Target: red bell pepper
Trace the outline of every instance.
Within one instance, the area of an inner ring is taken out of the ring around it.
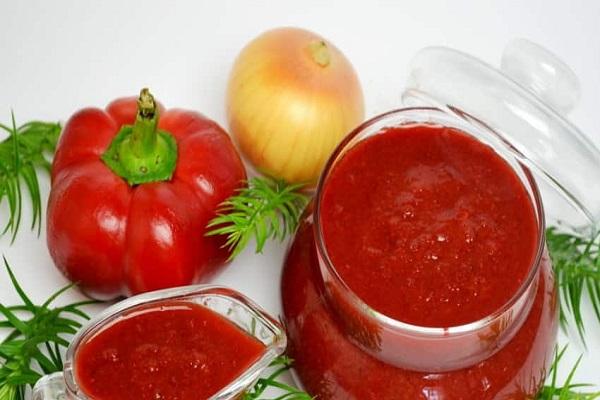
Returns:
[[[59,142],[52,166],[52,185],[48,208],[47,240],[50,253],[56,265],[71,280],[78,283],[84,292],[97,299],[109,299],[162,288],[184,285],[207,280],[224,264],[229,254],[222,246],[225,238],[204,236],[207,222],[215,216],[217,206],[242,186],[246,176],[243,165],[229,137],[218,124],[195,112],[177,109],[165,111],[144,88],[139,99],[126,98],[113,101],[105,110],[89,108],[77,112],[67,123]]]

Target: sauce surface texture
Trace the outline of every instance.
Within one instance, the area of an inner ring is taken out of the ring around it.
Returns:
[[[333,168],[325,184],[321,202],[321,221],[326,248],[336,270],[349,287],[372,308],[392,318],[416,325],[432,327],[451,327],[475,321],[497,310],[513,296],[527,276],[537,250],[537,219],[526,189],[508,163],[488,146],[459,130],[433,125],[412,125],[392,128],[363,140],[346,152]]]
[[[209,398],[241,374],[263,354],[264,345],[216,313],[205,307],[187,302],[170,301],[153,305],[124,317],[101,331],[82,344],[75,356],[75,370],[78,383],[85,393],[95,400],[147,399],[160,400],[196,400]]]

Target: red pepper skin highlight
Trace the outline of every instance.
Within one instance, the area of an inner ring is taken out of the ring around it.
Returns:
[[[136,97],[117,99],[104,109],[86,108],[73,115],[67,123],[59,142],[52,166],[52,185],[47,212],[47,243],[52,258],[59,269],[88,295],[103,300],[159,289],[206,281],[224,264],[229,254],[222,246],[224,237],[204,237],[206,223],[215,216],[216,207],[242,186],[246,178],[245,169],[228,135],[218,124],[196,112],[179,109],[165,110],[157,102],[158,130],[172,135],[177,145],[176,165],[170,179],[131,185],[108,166],[101,158],[124,125],[134,125],[138,108]]]

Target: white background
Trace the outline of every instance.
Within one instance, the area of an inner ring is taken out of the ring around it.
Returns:
[[[237,53],[246,42],[266,29],[290,25],[304,27],[318,32],[342,49],[355,66],[363,85],[368,117],[398,106],[410,58],[419,49],[428,45],[446,45],[469,52],[497,66],[504,45],[512,38],[525,37],[544,45],[562,57],[581,79],[583,95],[579,105],[569,118],[600,146],[600,0],[431,1],[378,1],[362,2],[305,0],[301,2],[215,1],[96,1],[40,1],[0,0],[0,121],[9,122],[11,108],[20,122],[36,119],[65,121],[74,111],[84,106],[103,106],[116,97],[136,94],[142,86],[149,86],[165,105],[199,110],[224,125],[224,94],[228,72]],[[0,239],[0,252],[6,256],[26,290],[38,302],[67,282],[53,267],[46,246],[44,233],[39,238],[27,229],[30,215],[25,212],[23,229],[14,245],[10,246],[7,237]],[[285,246],[269,245],[262,256],[245,251],[216,281],[239,289],[276,315],[280,312],[279,277]],[[588,312],[588,351],[576,376],[576,381],[600,384],[600,328]],[[0,303],[11,304],[18,301],[4,272],[0,270]],[[583,348],[571,341],[562,377]],[[46,177],[42,181],[42,196],[47,197],[49,183]],[[0,223],[6,220],[6,208],[0,208]],[[64,297],[65,302],[81,296],[74,293]],[[569,340],[561,333],[561,345]]]

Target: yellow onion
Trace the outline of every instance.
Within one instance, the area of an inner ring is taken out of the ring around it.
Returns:
[[[227,97],[227,113],[229,126],[243,154],[262,172],[291,183],[305,182],[313,184],[317,179],[328,157],[342,138],[364,118],[364,105],[362,91],[356,73],[347,58],[332,44],[314,33],[299,28],[280,28],[263,33],[252,41],[243,49],[235,62],[229,81]]]

